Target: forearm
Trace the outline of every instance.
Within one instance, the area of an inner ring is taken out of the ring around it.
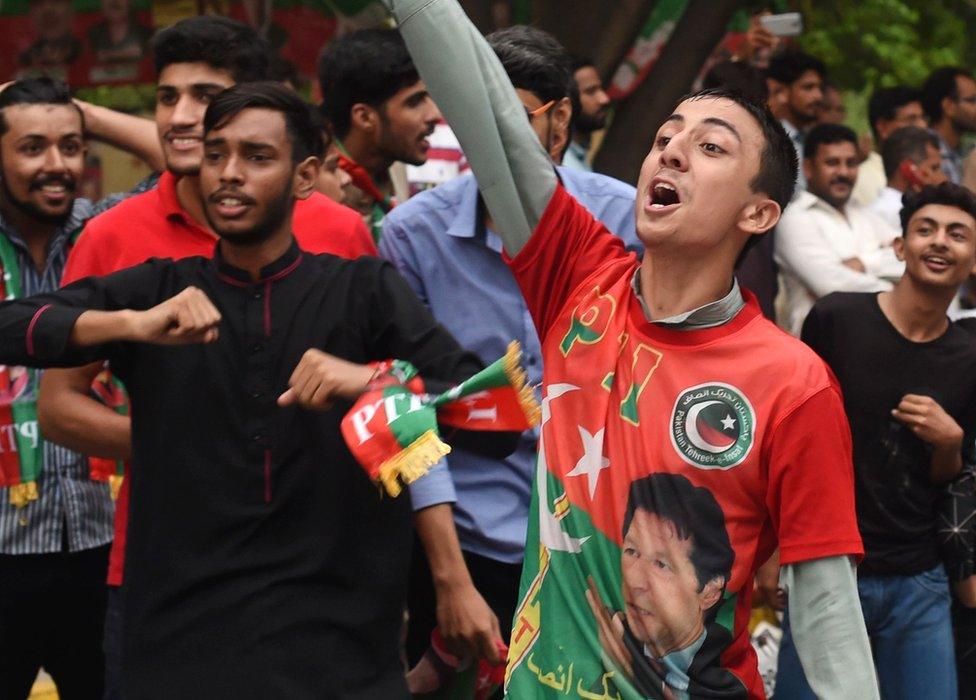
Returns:
[[[68,342],[73,346],[79,348],[88,348],[115,342],[131,340],[135,339],[135,332],[133,326],[133,312],[128,310],[110,311],[86,310],[78,317],[71,331]]]
[[[455,0],[385,0],[396,16],[401,31],[421,76],[458,138],[477,179],[489,212],[509,254],[516,255],[530,237],[556,188],[557,180],[552,164],[526,118],[525,111],[497,57]]]
[[[158,171],[165,169],[165,161],[154,121],[83,102],[75,101],[84,114],[86,134],[90,137],[110,144],[135,155],[147,163],[153,170]]]
[[[453,518],[452,504],[443,503],[420,510],[414,514],[415,528],[428,560],[434,585],[439,592],[473,585],[471,578],[464,560]]]
[[[793,637],[808,683],[818,698],[870,700],[880,697],[873,662],[870,644],[865,627],[858,594],[855,567],[848,556],[836,556],[784,566],[781,571],[780,586],[786,590]]]
[[[42,376],[38,401],[38,418],[41,430],[47,439],[83,454],[112,459],[128,459],[131,455],[131,421],[129,417],[121,414],[92,397],[89,392],[92,381],[102,368],[102,362],[83,367],[64,370],[54,369],[46,371]]]
[[[937,484],[946,484],[959,475],[963,467],[963,462],[960,448],[956,445],[946,447],[933,447],[930,465],[930,479]]]

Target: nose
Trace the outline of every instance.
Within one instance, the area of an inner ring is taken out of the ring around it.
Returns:
[[[241,160],[236,154],[232,154],[226,158],[220,172],[220,182],[223,184],[240,184],[244,181],[243,170],[241,166]]]
[[[44,171],[54,173],[66,171],[66,164],[62,153],[57,144],[53,144],[45,150]]]
[[[352,183],[352,177],[347,171],[340,167],[336,169],[336,176],[340,185],[340,187],[344,188],[348,185]]]
[[[185,94],[180,96],[176,104],[172,113],[171,120],[172,126],[185,128],[195,126],[199,121],[203,113],[194,99],[189,95]]]
[[[687,167],[686,138],[681,134],[675,134],[661,151],[660,161],[661,165],[675,170],[684,171]]]
[[[607,93],[602,88],[596,92],[597,101],[600,107],[604,107],[609,105],[611,101]]]
[[[429,96],[425,101],[427,107],[425,117],[426,115],[425,121],[429,126],[433,126],[442,119],[441,113],[435,102]]]

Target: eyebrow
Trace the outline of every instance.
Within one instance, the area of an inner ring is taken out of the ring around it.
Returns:
[[[31,140],[48,140],[48,134],[27,133],[18,137],[18,141]],[[70,132],[56,137],[56,141],[60,141],[69,138],[83,139],[83,134],[79,132]]]
[[[708,117],[703,119],[703,123],[721,127],[727,130],[741,143],[741,138],[736,128],[730,123],[723,119],[715,117]],[[684,123],[685,119],[682,114],[674,113],[665,120],[665,123],[672,122]]]
[[[225,86],[214,83],[194,83],[189,86],[190,90],[199,92],[202,91],[221,91],[225,89]],[[157,85],[156,92],[178,92],[180,88],[170,85],[161,84]]]
[[[946,224],[946,229],[954,229],[961,228],[971,232],[972,228],[963,222],[953,221]],[[919,223],[925,224],[936,227],[940,226],[938,221],[929,217],[920,217]]]

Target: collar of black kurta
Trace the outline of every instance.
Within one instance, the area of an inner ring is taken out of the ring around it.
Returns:
[[[228,284],[244,287],[256,284],[274,282],[283,278],[290,274],[301,264],[303,253],[293,238],[291,244],[285,253],[275,261],[264,267],[260,271],[259,279],[254,280],[248,271],[230,265],[224,258],[221,252],[221,244],[218,243],[212,263],[218,279]]]

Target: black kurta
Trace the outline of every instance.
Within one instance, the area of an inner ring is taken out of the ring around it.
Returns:
[[[86,278],[58,292],[0,305],[0,362],[42,366],[78,364],[105,357],[131,392],[133,443],[131,498],[124,586],[123,682],[125,698],[329,698],[383,700],[407,697],[398,650],[411,541],[411,510],[408,496],[383,497],[345,448],[338,426],[350,404],[341,402],[325,413],[275,404],[305,350],[316,348],[357,363],[394,357],[413,361],[432,389],[433,379],[456,381],[481,368],[426,311],[389,264],[370,258],[348,261],[327,255],[312,256],[295,248],[263,270],[258,283],[220,259],[157,260],[102,278]],[[83,351],[67,347],[72,324],[84,309],[149,309],[192,284],[204,290],[222,314],[219,340],[211,344],[173,347],[120,343]]]

